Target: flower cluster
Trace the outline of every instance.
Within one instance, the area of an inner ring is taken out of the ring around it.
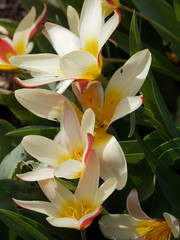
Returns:
[[[95,217],[101,213],[103,203],[115,189],[120,190],[124,188],[127,182],[127,165],[124,153],[115,137],[107,132],[113,122],[133,112],[143,104],[144,95],[137,95],[147,76],[151,63],[151,54],[149,50],[145,49],[136,53],[121,67],[113,74],[107,85],[103,86],[99,80],[102,74],[103,62],[102,48],[121,21],[121,13],[117,8],[121,4],[116,0],[85,0],[79,17],[77,11],[70,5],[67,9],[67,17],[70,30],[57,24],[46,22],[45,28],[42,32],[49,41],[57,54],[28,54],[32,48],[32,43],[28,42],[44,19],[47,11],[47,5],[35,22],[35,9],[33,8],[21,22],[15,32],[12,40],[6,37],[0,37],[0,65],[0,69],[10,69],[19,68],[29,71],[31,78],[24,80],[16,77],[15,81],[24,88],[15,91],[15,97],[22,105],[37,116],[54,121],[60,122],[60,131],[53,140],[43,136],[31,135],[25,136],[22,141],[22,145],[27,152],[41,163],[37,169],[17,175],[23,181],[38,181],[39,186],[50,201],[28,201],[13,199],[15,203],[21,207],[47,215],[47,220],[52,226],[74,228],[80,230],[89,226]],[[179,224],[177,219],[168,213],[164,213],[165,220],[150,219],[142,210],[138,201],[137,192],[133,189],[127,199],[127,207],[129,214],[111,215],[103,216],[99,222],[101,231],[109,239],[144,239],[149,240],[170,239],[172,235],[177,238],[179,234]],[[80,179],[74,193],[73,193],[61,183],[60,178],[69,179]],[[62,94],[71,85],[77,105]],[[54,82],[58,82],[54,91],[40,88],[30,89]],[[99,188],[99,181],[100,177],[104,181]]]

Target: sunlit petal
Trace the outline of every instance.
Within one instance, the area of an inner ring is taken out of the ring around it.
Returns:
[[[77,36],[79,36],[79,25],[80,21],[78,13],[77,13],[76,9],[71,6],[68,6],[67,11],[67,17],[70,30]]]
[[[47,217],[46,220],[52,225],[56,227],[72,228],[79,229],[79,221],[76,220],[76,219],[64,217],[63,218]]]

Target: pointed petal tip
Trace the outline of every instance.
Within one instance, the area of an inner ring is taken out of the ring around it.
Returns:
[[[172,215],[166,212],[164,212],[163,215],[170,229],[171,230],[174,237],[175,238],[177,238],[179,236],[180,230],[180,225],[178,219]]]
[[[114,11],[117,15],[118,13],[119,20],[117,26],[118,28],[119,23],[120,25],[121,19],[121,13],[119,9],[117,8],[115,8]]]

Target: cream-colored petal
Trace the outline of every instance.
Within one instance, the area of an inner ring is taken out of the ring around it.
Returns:
[[[81,162],[78,161],[73,159],[68,159],[70,160],[65,161],[56,167],[54,173],[55,176],[68,179],[75,179],[80,177],[83,170],[83,166],[84,167]]]
[[[110,178],[104,182],[99,188],[96,193],[95,196],[94,202],[98,204],[99,207],[112,193],[115,189],[117,185],[117,183],[116,178]]]
[[[140,107],[143,103],[143,97],[141,94],[140,96],[136,96],[128,97],[123,98],[116,107],[112,115],[112,117],[109,123],[109,125],[116,120],[121,118],[131,113]],[[103,112],[104,114],[104,109]]]
[[[47,217],[46,220],[52,225],[56,227],[72,228],[79,229],[79,221],[78,221],[75,219],[66,217],[60,218],[51,217]]]
[[[54,178],[54,168],[46,167],[42,167],[44,168],[39,168],[32,171],[30,171],[26,173],[20,174],[16,174],[16,176],[20,179],[24,181],[36,181],[52,178]]]
[[[86,110],[83,115],[81,122],[81,135],[83,143],[86,143],[87,141],[87,133],[90,133],[92,136],[94,132],[95,119],[95,115],[93,111],[90,108]]]
[[[136,95],[137,91],[138,92],[147,76],[150,67],[151,61],[151,55],[150,50],[147,49],[140,51],[135,54],[120,68],[114,73],[110,80],[106,89],[106,94],[109,94],[107,93],[113,91],[117,94],[120,94],[121,98],[128,96],[131,96]]]
[[[117,9],[115,9],[114,14],[103,26],[101,32],[99,43],[99,50],[101,50],[101,49],[111,35],[117,27],[119,24],[121,20],[121,14],[119,10]]]
[[[56,87],[56,92],[60,94],[62,94],[71,84],[74,80],[75,79],[71,80],[66,80],[59,82],[57,86]]]
[[[36,11],[34,7],[32,7],[28,14],[24,17],[18,26],[13,36],[13,43],[16,50],[19,55],[25,54],[25,50],[28,42],[29,35],[31,31],[31,28],[35,20],[36,15]]]
[[[174,237],[174,238],[178,238],[180,231],[180,227],[178,219],[172,215],[166,212],[164,212],[163,215],[168,225],[171,230]]]
[[[40,117],[46,118],[51,120],[60,119],[61,119],[61,115],[63,103],[66,101],[70,101],[64,96],[52,91],[43,89],[20,89],[15,91],[15,96],[16,98],[21,104],[22,105],[33,113]]]
[[[25,136],[22,141],[22,144],[25,150],[31,155],[40,161],[49,165],[50,166],[55,167],[57,166],[69,157],[70,159],[70,156],[66,149],[62,148],[61,145],[54,141],[45,137],[36,135],[27,135],[29,136]]]
[[[33,42],[29,42],[27,45],[27,46],[25,50],[25,54],[27,54],[31,52],[34,46],[34,43]]]
[[[101,230],[104,236],[109,239],[124,240],[135,240],[143,238],[144,232],[142,235],[142,233],[138,231],[138,221],[129,215],[123,214],[115,214],[111,215],[108,215],[104,216],[100,219],[99,224]]]
[[[94,199],[95,194],[97,190],[99,182],[99,161],[96,152],[93,150],[91,150],[91,151],[86,162],[86,165],[84,171],[81,176],[78,186],[75,192],[75,195],[79,201],[86,200],[87,200],[92,203]]]
[[[22,68],[31,71],[43,72],[52,74],[54,76],[60,76],[64,77],[60,72],[60,58],[58,55],[54,54],[32,54],[30,55],[26,55],[11,57],[10,62],[14,65],[20,68]]]
[[[72,51],[79,50],[81,47],[79,38],[73,33],[69,30],[59,25],[50,23],[45,23],[45,26],[48,33],[48,35],[55,50],[58,54],[61,57],[68,53]]]
[[[117,189],[120,190],[126,185],[127,179],[127,166],[125,157],[120,145],[119,144],[115,137],[104,133],[106,135],[104,136],[103,134],[102,138],[98,139],[98,136],[95,137],[94,146],[94,148],[96,151],[100,160],[100,175],[103,180],[106,180],[112,177],[115,177],[117,181]],[[103,135],[105,138],[104,140]]]
[[[98,0],[85,0],[82,9],[80,19],[80,38],[84,48],[88,51],[87,46],[92,44],[91,43],[99,44],[98,43],[101,32],[102,22],[102,11],[101,2]],[[97,46],[97,51],[98,49],[98,44]]]
[[[81,50],[77,51],[74,51],[67,54],[63,57],[61,59],[60,67],[64,74],[70,78],[82,79],[95,80],[100,75],[101,71],[101,70],[98,65],[97,59],[91,54],[88,52]]]
[[[76,198],[73,193],[56,180],[54,179],[46,179],[48,180],[43,180],[38,182],[42,190],[47,197],[52,203],[59,211],[60,212],[62,216],[66,211],[66,207],[68,210],[70,206],[71,207],[77,209],[78,207],[78,203]]]
[[[66,102],[64,102],[63,106],[61,123],[62,139],[65,144],[66,148],[68,149],[69,153],[73,155],[74,153],[74,151],[78,151],[82,149],[83,148],[83,144],[81,136],[80,126],[78,118],[75,111],[70,103]]]
[[[54,217],[58,217],[59,212],[58,211],[50,202],[38,201],[26,201],[18,200],[13,198],[14,203],[15,203],[19,206],[23,208],[38,212],[46,215]]]
[[[135,218],[141,220],[151,220],[151,218],[147,216],[145,212],[142,209],[139,202],[137,190],[134,187],[134,190],[133,188],[127,198],[127,204],[126,202],[127,208],[127,209],[130,215],[131,215]]]
[[[76,9],[71,6],[68,6],[67,11],[67,18],[70,30],[77,36],[79,37],[79,25],[80,21],[78,13],[77,13]]]

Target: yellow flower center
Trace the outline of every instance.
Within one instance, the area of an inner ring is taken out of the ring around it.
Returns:
[[[147,223],[147,226],[145,225],[142,230],[142,231],[146,231],[146,233],[143,238],[143,239],[148,240],[169,240],[171,239],[172,233],[166,221],[161,222],[155,221],[156,222]]]
[[[72,218],[79,221],[82,217],[87,215],[95,211],[97,207],[96,205],[92,205],[92,203],[88,200],[81,201],[77,203],[71,200],[70,201],[65,203],[62,207],[61,212],[59,215],[59,217],[67,217]]]
[[[96,59],[97,57],[98,52],[99,48],[99,45],[97,40],[96,37],[91,37],[87,38],[87,39],[85,43],[85,47],[84,50],[90,53],[95,56]]]

